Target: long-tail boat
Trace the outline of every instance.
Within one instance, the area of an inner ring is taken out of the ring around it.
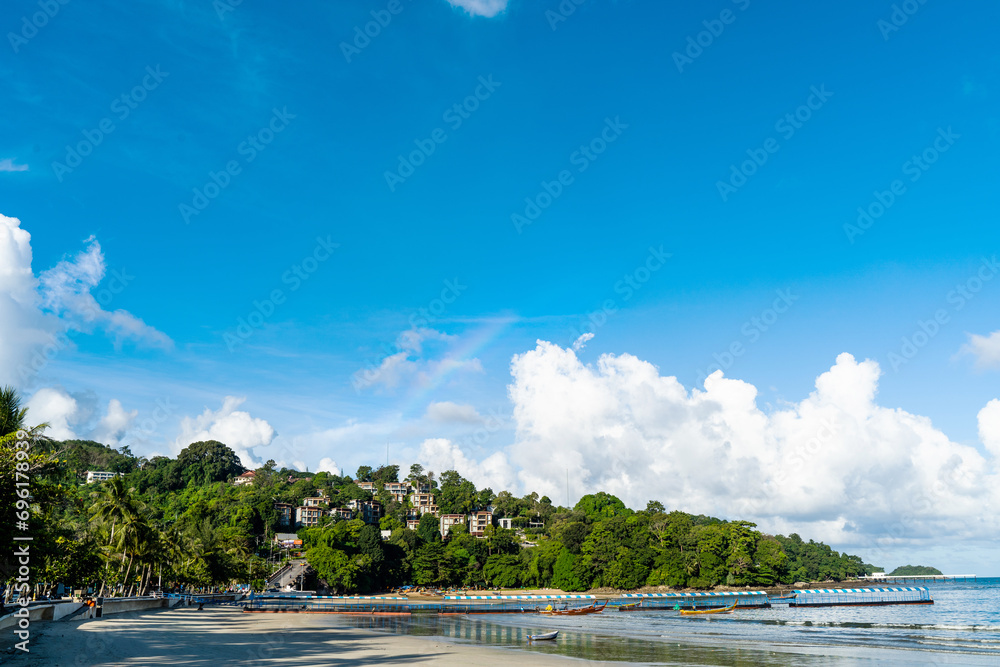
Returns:
[[[597,607],[596,602],[586,607],[582,607],[570,609],[555,609],[549,604],[545,609],[539,610],[539,613],[549,615],[565,615],[569,616],[576,615],[584,615],[597,613],[601,613],[607,605],[607,600],[601,607]]]
[[[706,614],[729,613],[734,611],[738,603],[738,601],[727,607],[700,610],[696,609],[688,610],[680,610],[680,615],[702,615]]]

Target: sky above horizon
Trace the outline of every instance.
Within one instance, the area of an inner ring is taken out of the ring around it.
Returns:
[[[798,532],[889,567],[920,561],[948,570],[993,575],[1000,523],[1000,286],[997,244],[1000,56],[995,47],[996,3],[848,3],[780,7],[751,0],[682,4],[642,1],[395,0],[274,7],[252,2],[159,0],[52,4],[16,0],[0,11],[7,120],[0,138],[0,383],[17,386],[55,438],[90,438],[146,456],[173,455],[190,442],[213,437],[234,447],[249,468],[269,459],[300,469],[341,471],[385,462],[457,470],[481,486],[547,494],[560,505],[602,489],[641,509],[650,498],[684,511],[753,520],[767,531]]]

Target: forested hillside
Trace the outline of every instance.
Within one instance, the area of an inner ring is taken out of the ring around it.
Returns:
[[[441,513],[464,513],[492,506],[495,520],[512,518],[512,530],[490,527],[483,538],[473,537],[460,525],[443,541],[437,518],[425,513],[414,531],[404,526],[409,503],[396,501],[383,489],[386,483],[400,481],[399,467],[361,468],[354,477],[276,469],[272,461],[255,471],[254,483],[238,487],[231,482],[245,470],[229,446],[213,441],[192,443],[174,459],[159,456],[148,460],[91,441],[37,441],[26,464],[31,480],[32,565],[34,581],[115,587],[125,591],[147,590],[159,581],[201,586],[251,582],[260,587],[282,552],[272,543],[275,533],[296,530],[280,523],[275,503],[301,504],[304,498],[325,492],[329,508],[344,507],[353,500],[379,499],[385,512],[377,526],[323,515],[317,526],[299,530],[305,554],[323,584],[339,592],[370,592],[402,585],[513,587],[556,587],[573,592],[598,587],[629,589],[651,586],[706,588],[718,585],[759,586],[815,580],[841,580],[874,571],[858,557],[838,553],[821,543],[760,533],[754,524],[670,511],[654,500],[641,510],[632,510],[611,494],[599,493],[584,496],[573,508],[559,507],[534,493],[519,498],[504,490],[478,489],[454,470],[435,474],[413,465],[406,479],[430,486]],[[5,498],[13,500],[15,451],[9,434],[3,439],[0,476]],[[121,472],[124,476],[95,484],[83,484],[86,470]],[[13,526],[3,525],[4,554],[11,554]],[[354,479],[375,482],[375,494],[357,487]],[[5,555],[4,580],[11,578],[14,563]]]

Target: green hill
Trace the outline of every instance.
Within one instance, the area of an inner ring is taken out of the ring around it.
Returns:
[[[943,573],[939,570],[933,567],[927,566],[918,566],[906,565],[898,567],[888,574],[888,576],[911,576],[934,575],[942,575]]]

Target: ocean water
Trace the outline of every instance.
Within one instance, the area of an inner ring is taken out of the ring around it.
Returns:
[[[354,626],[524,651],[552,653],[574,658],[653,664],[694,665],[1000,665],[1000,579],[981,579],[976,582],[929,584],[935,604],[864,607],[791,608],[779,604],[770,609],[740,610],[733,614],[684,617],[672,611],[607,612],[581,617],[544,617],[532,614],[506,614],[460,617],[341,617],[337,622],[345,621]],[[527,635],[559,629],[558,641],[528,644]]]

